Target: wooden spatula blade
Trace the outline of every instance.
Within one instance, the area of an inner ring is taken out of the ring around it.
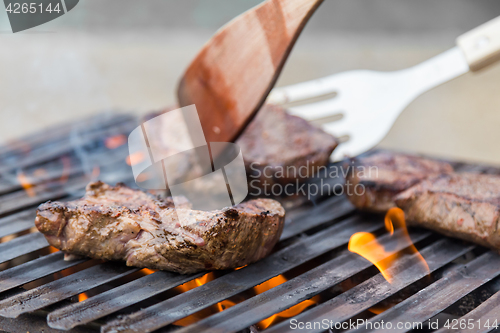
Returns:
[[[203,48],[188,68],[180,82],[178,90],[178,99],[181,106],[195,104],[197,108],[207,142],[234,142],[261,106],[274,85],[295,42],[307,21],[323,0],[268,0],[239,16],[220,29]]]

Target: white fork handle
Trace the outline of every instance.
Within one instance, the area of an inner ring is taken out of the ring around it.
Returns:
[[[496,61],[500,60],[500,16],[464,34],[457,38],[457,44],[463,52],[468,63],[471,71],[477,71]]]

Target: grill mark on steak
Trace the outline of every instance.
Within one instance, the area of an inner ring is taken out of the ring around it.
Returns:
[[[346,178],[346,187],[345,191],[349,199],[357,208],[377,212],[384,212],[391,208],[396,206],[394,199],[396,195],[423,180],[440,174],[453,172],[452,166],[445,162],[423,158],[413,155],[381,151],[372,154],[366,157],[356,158],[353,161],[353,171],[349,172]],[[356,194],[354,190],[357,184],[363,185],[364,193]],[[376,167],[375,172],[369,172],[371,167]]]
[[[268,199],[252,200],[232,207],[210,212],[192,210],[189,203],[185,201],[175,209],[171,198],[161,199],[140,191],[131,189],[122,184],[110,186],[101,182],[88,184],[86,194],[82,199],[69,202],[47,202],[39,206],[35,223],[37,227],[46,237],[50,245],[69,253],[107,260],[125,260],[127,265],[174,271],[187,274],[207,269],[226,269],[239,267],[256,261],[268,255],[280,237],[284,223],[285,210],[278,202]],[[189,215],[190,219],[178,219],[177,212],[181,216]]]

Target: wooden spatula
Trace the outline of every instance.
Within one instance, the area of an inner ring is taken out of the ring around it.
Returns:
[[[262,105],[275,83],[294,44],[306,23],[323,0],[268,0],[232,20],[218,31],[205,45],[187,69],[179,84],[178,91],[178,98],[180,106],[195,104],[200,118],[206,142],[234,142]],[[192,137],[200,133],[190,133]]]

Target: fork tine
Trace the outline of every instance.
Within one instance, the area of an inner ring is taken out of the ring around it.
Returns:
[[[349,121],[348,121],[344,118],[337,121],[333,122],[326,123],[322,125],[322,129],[326,132],[336,137],[344,136],[345,135],[349,135],[352,130],[352,126]]]
[[[341,97],[337,97],[326,100],[294,107],[287,108],[291,114],[299,116],[305,119],[310,121],[331,116],[337,114],[344,113],[342,98]]]
[[[343,119],[338,122],[332,122],[324,125],[323,129],[327,132],[337,137],[348,135],[349,137],[348,141],[343,142],[335,149],[331,159],[333,161],[338,161],[347,155],[352,157],[364,152],[372,148],[383,139],[387,132],[386,130],[378,131],[379,127],[372,125],[374,124],[373,120],[366,119],[365,121],[352,117],[347,119]],[[387,122],[380,125],[389,128],[392,123]]]
[[[300,101],[330,94],[338,91],[338,86],[335,79],[336,75],[332,75],[323,78],[304,82],[283,87],[274,88],[269,95],[266,102],[273,104],[282,104]]]
[[[330,157],[330,161],[333,162],[338,162],[343,160],[343,158],[356,156],[358,154],[352,155],[353,150],[349,147],[350,145],[349,141],[348,141],[341,144],[335,149]]]
[[[376,143],[372,143],[365,141],[367,140],[362,140],[350,138],[349,140],[340,144],[333,152],[330,158],[331,162],[337,162],[342,160],[346,157],[353,157],[358,155],[374,147]]]

